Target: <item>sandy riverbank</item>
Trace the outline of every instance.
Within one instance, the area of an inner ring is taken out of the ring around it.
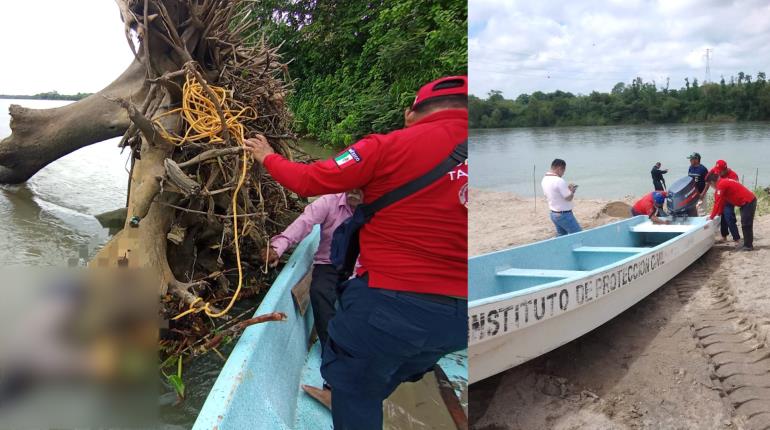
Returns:
[[[651,295],[616,318],[585,336],[539,358],[471,386],[470,405],[472,428],[480,430],[529,429],[711,429],[768,428],[770,421],[770,349],[765,346],[770,332],[770,286],[767,281],[770,271],[770,215],[755,219],[756,251],[749,253],[736,252],[731,245],[719,243],[696,263]],[[469,248],[472,255],[553,237],[554,232],[543,200],[538,201],[536,212],[533,200],[502,193],[472,190],[469,211]],[[598,200],[577,200],[576,216],[585,229],[619,219],[609,215],[623,215],[624,204]]]

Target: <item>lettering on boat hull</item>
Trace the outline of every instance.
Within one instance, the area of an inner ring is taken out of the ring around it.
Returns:
[[[671,250],[661,250],[600,273],[573,282],[566,285],[546,289],[497,303],[484,305],[469,309],[469,345],[493,338],[501,336],[563,314],[590,303],[616,291],[621,288],[631,287],[666,264],[665,254],[671,255]]]

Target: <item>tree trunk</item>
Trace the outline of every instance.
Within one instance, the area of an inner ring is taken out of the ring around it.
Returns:
[[[25,182],[48,164],[82,147],[111,138],[123,135],[129,127],[130,121],[125,110],[109,99],[120,98],[130,100],[141,100],[145,98],[149,87],[145,80],[146,68],[136,59],[115,81],[100,91],[82,100],[62,107],[50,109],[30,109],[15,105],[10,105],[11,124],[12,135],[0,141],[0,183],[11,184]]]

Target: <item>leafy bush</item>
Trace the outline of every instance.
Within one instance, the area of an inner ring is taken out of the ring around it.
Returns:
[[[427,2],[421,0],[322,2],[312,0],[276,1],[251,4],[254,19],[259,21],[273,45],[283,44],[281,50],[283,57],[294,59],[288,70],[295,81],[295,90],[288,100],[296,121],[295,130],[301,134],[318,139],[324,145],[338,147],[349,145],[366,134],[387,132],[403,126],[403,110],[411,104],[418,87],[444,75],[467,75],[467,2],[458,0],[443,0]]]

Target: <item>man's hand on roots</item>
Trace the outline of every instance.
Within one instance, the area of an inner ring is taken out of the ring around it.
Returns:
[[[253,158],[261,164],[263,164],[265,158],[269,155],[274,153],[274,151],[268,143],[266,138],[262,135],[257,135],[252,138],[244,139],[244,145],[247,151],[251,154]]]

